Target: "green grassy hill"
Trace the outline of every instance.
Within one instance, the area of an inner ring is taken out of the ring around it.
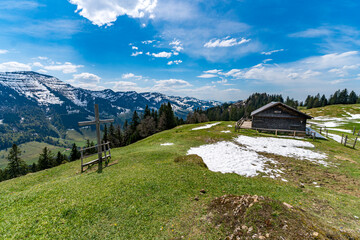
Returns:
[[[29,165],[33,163],[37,163],[39,155],[42,151],[44,147],[48,147],[55,155],[59,151],[65,154],[69,154],[73,143],[76,143],[78,147],[86,145],[86,139],[89,139],[95,141],[96,137],[95,132],[88,129],[81,129],[81,132],[73,130],[68,130],[64,139],[56,138],[52,138],[55,142],[58,141],[63,146],[67,146],[66,148],[57,146],[43,142],[39,142],[33,141],[18,145],[22,153],[21,158]],[[0,150],[0,170],[6,167],[8,163],[7,159],[8,153],[8,149],[3,149],[5,150]]]
[[[159,133],[129,146],[112,150],[113,157],[109,167],[105,168],[101,174],[96,172],[96,167],[80,175],[80,161],[72,162],[50,169],[0,183],[0,235],[2,239],[217,239],[227,237],[230,226],[210,219],[216,219],[209,209],[215,198],[228,194],[237,195],[249,194],[267,197],[277,202],[270,202],[270,216],[273,222],[266,223],[268,228],[286,231],[285,226],[276,225],[278,218],[288,219],[290,230],[301,223],[290,221],[299,216],[307,216],[300,221],[318,225],[313,231],[321,235],[309,235],[308,239],[316,238],[325,239],[328,232],[346,232],[356,237],[360,237],[360,191],[360,165],[359,150],[347,148],[332,140],[315,140],[316,150],[326,153],[331,167],[326,167],[303,160],[266,154],[281,163],[283,176],[288,182],[259,176],[253,177],[245,177],[235,174],[224,174],[211,171],[197,164],[173,161],[185,155],[190,147],[198,146],[224,140],[229,141],[240,134],[251,136],[270,136],[265,134],[258,134],[250,129],[236,134],[233,129],[227,126],[232,122],[224,122],[209,129],[190,131],[195,125],[183,125],[171,130]],[[244,224],[258,226],[257,218],[250,218],[253,211],[259,212],[264,206],[256,203],[246,213],[248,217]],[[294,210],[287,212],[279,206],[283,202],[293,205]],[[278,233],[272,231],[268,239],[278,239]],[[175,145],[169,146],[159,145],[168,142]],[[321,187],[316,188],[312,182],[317,182]],[[231,133],[223,133],[222,130],[231,130]],[[206,193],[200,193],[203,188]]]

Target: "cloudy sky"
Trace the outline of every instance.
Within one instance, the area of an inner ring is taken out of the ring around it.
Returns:
[[[232,101],[246,98],[250,94],[254,92],[279,93],[302,100],[309,94],[323,93],[329,94],[338,89],[346,88],[360,92],[360,1],[344,0],[291,1],[286,0],[106,0],[0,0],[0,71],[10,71],[31,70],[55,76],[75,86],[96,90],[108,88],[118,91],[156,91],[171,95],[190,96],[209,100]]]

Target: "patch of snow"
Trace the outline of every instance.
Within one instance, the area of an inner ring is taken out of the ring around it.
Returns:
[[[352,131],[351,130],[343,129],[335,128],[331,128],[327,130],[331,130],[343,132],[352,133]]]
[[[175,144],[173,143],[163,143],[159,145],[163,146],[170,146]]]
[[[281,180],[285,182],[287,182],[289,181],[283,178]]]
[[[327,166],[327,162],[321,160],[327,158],[327,155],[323,153],[318,153],[306,148],[314,148],[314,145],[308,142],[290,139],[285,139],[261,137],[257,137],[239,136],[234,140],[239,143],[246,146],[246,148],[252,150],[256,152],[264,152],[283,156],[288,157],[292,157],[300,159],[305,159]]]
[[[337,142],[341,143],[341,139],[342,137],[338,135],[332,133],[328,133],[328,137],[336,141]]]
[[[221,123],[222,122],[216,122],[218,123],[209,124],[199,127],[191,129],[193,130],[197,130],[208,129]]]
[[[228,125],[227,127],[234,127],[232,125]]]
[[[231,133],[231,131],[229,130],[225,130],[227,131],[220,131],[223,133]]]
[[[353,120],[360,119],[360,114],[352,114],[348,112],[345,112],[351,117],[348,117],[348,119]]]
[[[3,119],[0,119],[0,125],[3,124]]]
[[[225,173],[235,173],[244,176],[250,177],[258,175],[260,171],[261,172],[271,174],[273,178],[275,177],[273,174],[280,171],[266,169],[266,163],[269,162],[276,164],[274,160],[264,157],[253,151],[250,151],[235,144],[231,142],[219,142],[214,144],[205,145],[198,147],[190,148],[187,153],[188,155],[193,154],[200,156],[211,171]]]

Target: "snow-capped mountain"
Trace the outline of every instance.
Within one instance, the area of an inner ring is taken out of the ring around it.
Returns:
[[[19,105],[24,106],[36,106],[44,110],[48,116],[57,113],[61,115],[72,115],[71,119],[77,121],[81,119],[85,120],[93,115],[93,111],[94,103],[98,103],[103,115],[111,116],[121,118],[127,118],[134,110],[143,111],[146,105],[153,109],[158,109],[163,103],[170,102],[176,115],[180,117],[185,117],[187,113],[197,108],[207,108],[219,105],[221,103],[214,101],[205,101],[189,97],[185,97],[167,96],[160,93],[155,93],[119,92],[115,92],[109,89],[101,91],[92,91],[74,87],[54,77],[34,72],[6,72],[0,74],[0,101],[1,103],[0,110],[7,106],[8,107]]]

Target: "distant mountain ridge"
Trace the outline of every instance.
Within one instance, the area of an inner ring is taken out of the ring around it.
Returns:
[[[185,97],[167,96],[163,94],[154,92],[138,93],[133,91],[125,92],[115,92],[109,89],[101,91],[93,91],[80,88],[76,88],[54,77],[34,72],[6,72],[0,74],[0,91],[3,93],[12,93],[7,96],[6,94],[0,94],[0,101],[4,103],[15,103],[17,98],[30,104],[35,104],[42,108],[48,108],[54,106],[65,109],[70,114],[83,111],[93,113],[93,106],[95,102],[101,105],[103,111],[111,115],[116,115],[129,112],[136,110],[142,111],[146,105],[153,109],[158,109],[160,105],[166,102],[170,102],[173,107],[175,113],[180,117],[184,117],[188,112],[198,108],[206,109],[220,104],[220,102],[214,101],[205,101],[190,97]]]

